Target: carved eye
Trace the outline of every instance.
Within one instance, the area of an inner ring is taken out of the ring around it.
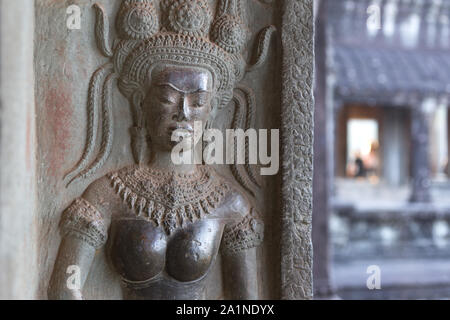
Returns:
[[[193,106],[196,108],[199,108],[204,107],[205,103],[203,102],[196,102],[196,104],[195,102]]]
[[[177,103],[178,101],[179,96],[176,91],[175,91],[169,86],[163,85],[155,88],[156,89],[154,93],[155,96],[158,102],[165,105],[173,105]]]
[[[208,95],[206,94],[198,94],[194,99],[193,107],[199,108],[203,107],[207,104],[208,100]]]
[[[158,98],[159,102],[163,104],[170,105],[176,104],[176,102],[174,98],[169,96],[161,95]]]
[[[165,104],[174,104],[174,102],[167,98],[163,98],[165,97],[161,98],[160,97],[160,102],[164,103]]]

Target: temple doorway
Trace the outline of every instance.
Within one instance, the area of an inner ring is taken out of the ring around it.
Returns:
[[[379,142],[379,124],[377,119],[371,118],[364,119],[356,118],[350,118],[347,122],[347,145],[348,143],[347,153],[346,176],[358,179],[367,179],[370,181],[375,183],[379,181],[380,165]]]

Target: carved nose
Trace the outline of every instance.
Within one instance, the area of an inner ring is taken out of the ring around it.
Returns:
[[[182,101],[181,101],[177,111],[176,120],[179,122],[187,120],[188,116],[188,102],[186,98],[183,98]]]

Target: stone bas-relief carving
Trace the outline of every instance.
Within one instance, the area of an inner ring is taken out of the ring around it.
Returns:
[[[132,111],[134,124],[130,131],[132,151],[136,164],[110,173],[90,185],[81,197],[75,200],[63,213],[60,226],[63,237],[48,290],[50,299],[81,299],[83,287],[96,251],[105,248],[111,264],[122,279],[123,296],[127,299],[205,299],[206,277],[218,254],[222,255],[225,285],[232,299],[258,299],[258,281],[255,249],[263,240],[264,224],[252,199],[260,184],[250,166],[236,166],[230,169],[234,178],[222,176],[211,167],[204,165],[174,165],[171,160],[171,151],[175,144],[171,138],[174,130],[183,129],[192,136],[195,121],[203,121],[205,128],[211,126],[219,110],[227,107],[233,99],[237,112],[232,126],[250,127],[254,105],[252,90],[238,84],[244,75],[262,64],[267,54],[270,37],[274,30],[271,26],[264,29],[258,38],[251,62],[247,64],[242,53],[248,40],[248,33],[244,23],[244,7],[240,0],[219,1],[214,16],[207,0],[163,0],[159,2],[148,0],[124,0],[115,21],[119,38],[112,47],[109,40],[109,23],[102,6],[94,5],[97,15],[96,34],[100,51],[112,61],[99,68],[91,78],[88,103],[87,143],[81,160],[66,178],[69,184],[91,176],[108,160],[113,142],[112,93],[116,79],[120,91],[128,100]],[[70,266],[79,266],[81,273],[81,288],[68,288],[66,272]],[[94,154],[97,133],[102,137],[98,155]],[[98,128],[99,119],[103,127]]]

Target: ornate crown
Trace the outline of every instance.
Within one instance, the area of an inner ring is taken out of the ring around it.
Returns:
[[[116,19],[116,26],[118,37],[112,49],[109,37],[109,20],[102,6],[98,4],[93,4],[97,15],[95,32],[98,47],[104,56],[113,60],[99,68],[92,76],[89,88],[87,141],[83,155],[73,170],[66,176],[71,178],[69,183],[77,179],[90,177],[105,163],[111,152],[113,140],[113,122],[111,97],[113,81],[117,78],[119,89],[129,100],[132,110],[134,124],[131,130],[131,140],[133,155],[137,164],[142,162],[146,147],[146,133],[141,103],[150,80],[151,72],[155,66],[163,63],[206,68],[213,75],[218,107],[226,106],[234,97],[240,114],[236,115],[233,126],[249,126],[251,119],[247,119],[247,114],[253,116],[254,100],[251,90],[240,87],[238,91],[234,90],[247,72],[254,70],[264,62],[267,55],[270,39],[276,27],[268,26],[260,32],[250,62],[245,61],[243,51],[248,39],[249,32],[244,22],[244,10],[241,0],[218,0],[214,16],[208,0],[160,0],[158,7],[155,0],[123,0]],[[102,105],[101,121],[102,125],[102,134],[100,150],[90,165],[88,160],[93,156],[98,131],[99,107],[100,101]],[[246,180],[245,184],[250,185],[251,177],[240,180]],[[241,106],[245,100],[246,106]]]
[[[212,72],[215,81],[217,93],[221,100],[220,106],[224,106],[230,101],[235,84],[241,80],[244,75],[247,65],[243,57],[242,53],[248,38],[248,30],[244,23],[241,0],[223,0],[219,1],[215,20],[207,0],[162,0],[158,11],[153,0],[125,0],[122,4],[116,22],[116,27],[121,41],[116,50],[115,57],[115,64],[116,70],[120,75],[119,85],[122,93],[128,97],[147,81],[149,77],[149,71],[157,64],[162,62],[205,67]],[[265,32],[265,37],[269,36],[270,32]],[[263,59],[264,54],[258,58]]]

